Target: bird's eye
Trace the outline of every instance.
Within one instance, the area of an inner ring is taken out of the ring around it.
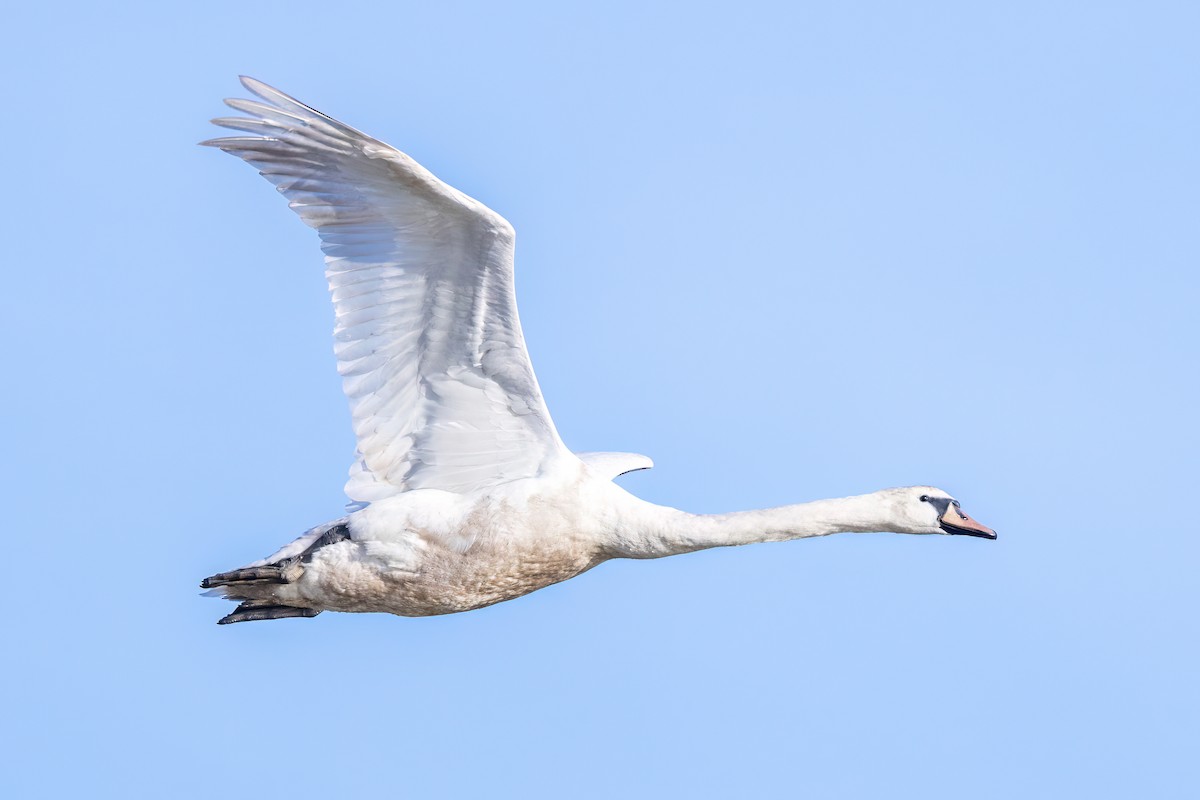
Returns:
[[[928,502],[930,498],[929,497],[928,495],[923,495],[919,498],[921,502]]]

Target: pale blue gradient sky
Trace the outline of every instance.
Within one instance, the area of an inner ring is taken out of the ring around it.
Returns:
[[[610,2],[592,5],[213,2],[9,8],[1,52],[8,249],[3,481],[7,517],[1,792],[7,797],[248,795],[333,796],[982,798],[1192,796],[1200,715],[1197,678],[1197,266],[1200,262],[1200,13],[1194,3],[841,3],[661,8]],[[568,583],[481,612],[427,620],[345,615],[217,628],[226,604],[198,597],[197,579],[263,555],[311,525],[338,515],[353,441],[330,350],[331,319],[315,237],[246,164],[198,146],[241,73],[252,74],[407,151],[441,177],[500,211],[517,227],[521,312],[539,379],[569,446],[647,452],[658,467],[622,481],[643,498],[703,512],[767,506],[927,481],[952,491],[1000,540],[859,534],[605,566]]]

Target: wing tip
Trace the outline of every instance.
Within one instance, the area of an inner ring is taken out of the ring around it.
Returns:
[[[245,74],[239,74],[238,77],[240,84],[249,91],[263,98],[262,90],[269,91],[279,91],[257,79]]]
[[[348,127],[280,90],[264,82],[247,75],[239,75],[239,81],[246,90],[267,103],[275,110],[293,114],[300,114],[306,117],[310,115],[314,116],[325,122],[344,127]]]
[[[587,465],[590,470],[611,480],[621,475],[636,471],[649,469],[654,466],[654,462],[647,456],[635,453],[615,452],[584,452],[574,454]]]
[[[220,137],[204,140],[198,143],[199,145],[213,147],[228,151],[242,150],[250,148],[259,147],[264,143],[280,143],[280,139],[264,136],[254,136],[250,137]]]

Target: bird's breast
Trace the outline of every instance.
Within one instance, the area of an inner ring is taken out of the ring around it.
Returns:
[[[527,507],[518,511],[477,507],[464,512],[449,529],[427,527],[410,518],[387,531],[375,520],[356,531],[351,519],[352,539],[320,550],[303,576],[304,592],[316,606],[343,611],[380,611],[409,616],[427,616],[465,611],[512,599],[578,575],[606,559],[580,520]]]

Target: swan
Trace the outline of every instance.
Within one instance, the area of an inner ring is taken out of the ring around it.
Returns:
[[[348,515],[315,527],[264,559],[202,580],[207,593],[240,602],[219,624],[315,616],[324,610],[426,616],[471,610],[515,598],[582,573],[611,558],[649,559],[718,547],[856,532],[963,535],[995,539],[995,532],[969,517],[951,494],[930,486],[892,488],[868,494],[737,513],[695,514],[642,501],[612,482],[616,476],[653,466],[644,455],[610,452],[572,453],[560,439],[538,387],[519,324],[513,278],[514,229],[500,214],[442,182],[408,156],[250,77],[241,82],[258,100],[226,99],[242,116],[217,118],[214,124],[245,133],[202,142],[244,159],[277,187],[304,222],[319,232],[335,314],[335,355],[352,414],[357,450],[346,487]]]

